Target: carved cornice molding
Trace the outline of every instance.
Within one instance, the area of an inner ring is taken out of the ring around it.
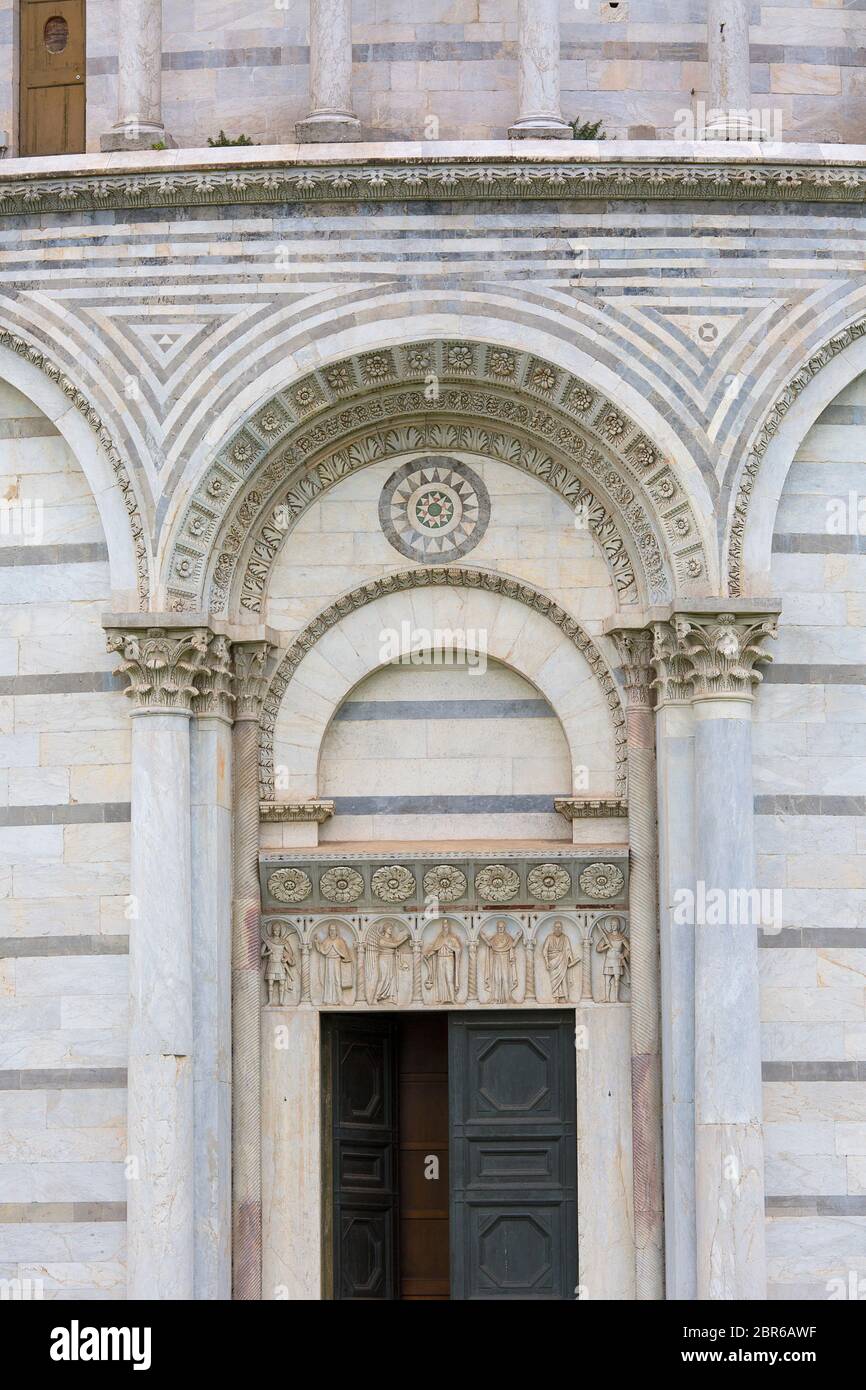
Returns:
[[[109,651],[119,653],[122,659],[114,674],[126,676],[129,683],[125,692],[133,702],[136,710],[156,712],[174,711],[191,713],[194,701],[199,692],[197,683],[206,669],[211,634],[206,628],[170,629],[155,627],[140,631],[125,629],[107,629],[107,644]]]
[[[866,194],[866,168],[862,164],[737,162],[723,159],[709,163],[692,161],[686,156],[642,162],[607,158],[554,162],[504,154],[500,157],[466,155],[462,160],[397,158],[338,164],[269,162],[187,170],[162,167],[117,173],[9,176],[0,181],[0,215],[19,216],[121,209],[190,207],[214,205],[460,201],[630,199],[717,199],[761,201],[862,203]]]
[[[555,798],[554,809],[568,821],[599,818],[626,818],[628,814],[628,803],[626,798],[615,797],[611,798]]]
[[[128,469],[99,413],[88,398],[51,358],[19,335],[0,325],[0,345],[6,347],[43,372],[48,379],[57,384],[65,396],[88,423],[107,457],[121,493],[128,518],[136,560],[137,588],[140,609],[145,612],[148,608],[150,587],[148,553],[145,541],[145,530]]]
[[[719,697],[752,699],[755,686],[763,679],[759,665],[772,661],[772,655],[764,649],[766,638],[776,638],[778,627],[777,615],[739,614],[721,612],[717,614],[675,614],[670,622],[654,624],[653,664],[657,674],[653,684],[659,691],[659,700],[667,703]]]
[[[289,684],[302,660],[324,634],[350,613],[386,595],[429,586],[447,586],[479,589],[503,595],[525,604],[554,623],[582,654],[599,682],[611,714],[616,752],[616,790],[619,796],[625,794],[627,779],[627,755],[625,717],[616,684],[599,649],[579,624],[557,604],[530,585],[506,575],[462,566],[437,567],[421,566],[414,569],[380,577],[344,594],[307,625],[284,654],[270,682],[262,705],[260,741],[261,798],[266,801],[274,801],[274,732],[279,709]]]
[[[778,433],[785,416],[802,392],[824,367],[866,333],[866,316],[863,316],[827,341],[797,372],[774,403],[763,423],[740,474],[728,545],[728,592],[732,597],[742,594],[742,549],[752,496],[763,459],[771,442]]]
[[[616,647],[624,677],[624,684],[628,705],[633,708],[651,707],[653,703],[653,670],[652,663],[654,643],[652,632],[648,629],[612,629],[609,634]]]
[[[278,548],[300,515],[334,485],[357,469],[405,452],[468,452],[502,460],[541,479],[575,508],[582,505],[611,570],[620,602],[637,601],[636,565],[649,602],[664,602],[677,593],[706,592],[707,564],[697,518],[671,464],[620,408],[589,384],[529,353],[470,341],[415,342],[356,355],[319,369],[275,396],[244,424],[219,452],[184,512],[169,560],[168,597],[174,611],[193,611],[206,604],[211,612],[226,613],[234,601],[256,613]]]
[[[259,720],[268,682],[267,671],[268,660],[273,650],[271,644],[265,641],[240,641],[233,644],[233,679],[235,702],[235,719]]]
[[[328,800],[311,800],[303,802],[284,802],[260,801],[260,821],[270,823],[323,823],[335,814],[335,802]]]

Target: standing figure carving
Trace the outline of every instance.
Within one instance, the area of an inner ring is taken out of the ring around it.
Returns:
[[[566,1001],[570,999],[570,987],[569,970],[581,962],[581,954],[575,951],[560,919],[556,919],[544,945],[543,954],[550,979],[553,1001]]]
[[[445,919],[437,936],[424,950],[423,954],[427,975],[427,984],[433,991],[435,1001],[439,1004],[451,1004],[456,1003],[461,959],[463,948],[460,939],[453,929],[453,923]]]
[[[290,939],[290,930],[287,924],[278,921],[268,931],[261,948],[261,957],[266,959],[265,978],[268,994],[268,1005],[282,1007],[287,1003],[286,995],[293,982],[296,961]]]
[[[605,1002],[619,1002],[619,994],[621,981],[628,968],[630,949],[628,939],[624,931],[624,922],[622,918],[615,917],[611,919],[613,929],[607,932],[599,923],[599,929],[602,938],[596,947],[597,951],[604,954],[604,964]]]
[[[516,957],[516,941],[508,929],[505,921],[501,919],[496,922],[494,932],[489,936],[482,932],[481,937],[488,949],[485,987],[494,1002],[498,1004],[505,1004],[512,1001],[518,984]]]
[[[409,961],[401,949],[409,939],[409,930],[400,931],[399,925],[387,920],[377,932],[368,935],[365,965],[367,996],[373,1002],[398,1003],[398,969],[404,971],[409,970]]]
[[[346,975],[350,974],[353,966],[353,952],[340,935],[337,922],[328,922],[324,935],[315,938],[315,946],[322,959],[323,973],[323,1003],[327,1005],[341,1005],[343,1001],[344,980]]]

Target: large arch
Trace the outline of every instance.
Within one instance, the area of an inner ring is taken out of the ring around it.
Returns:
[[[769,593],[773,535],[777,511],[785,482],[799,445],[823,411],[842,390],[866,370],[866,316],[861,316],[811,354],[789,381],[761,425],[743,465],[733,499],[726,538],[727,592],[733,596]]]
[[[393,600],[420,590],[432,591],[426,614],[431,628],[450,629],[484,626],[490,656],[524,675],[548,701],[562,724],[572,755],[572,767],[578,765],[579,737],[585,726],[586,703],[579,698],[580,687],[592,677],[608,712],[614,786],[589,787],[590,795],[625,795],[627,780],[626,720],[615,681],[601,652],[579,624],[554,602],[528,584],[498,573],[454,565],[445,569],[422,567],[387,576],[343,594],[302,631],[283,655],[269,683],[262,710],[260,734],[260,793],[265,801],[275,798],[274,767],[275,729],[280,712],[294,681],[298,679],[295,715],[304,728],[297,744],[301,761],[291,791],[292,800],[316,797],[319,752],[324,734],[341,704],[361,680],[384,663],[380,655],[382,615],[390,613],[398,630],[407,605]],[[356,616],[371,605],[377,606],[375,623]],[[354,642],[341,633],[341,626],[354,617]],[[465,600],[475,600],[470,611]]]
[[[163,587],[167,606],[178,612],[205,608],[234,617],[257,612],[270,565],[298,516],[346,473],[392,454],[459,448],[492,456],[533,473],[575,506],[583,501],[622,596],[621,575],[631,570],[634,592],[627,601],[650,605],[682,595],[703,596],[713,591],[717,560],[706,533],[706,518],[670,457],[609,396],[567,370],[528,351],[477,340],[436,338],[351,354],[321,366],[263,400],[220,449],[176,513],[171,537],[162,554]]]

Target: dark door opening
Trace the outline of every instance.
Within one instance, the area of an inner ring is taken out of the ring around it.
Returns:
[[[574,1015],[570,1011],[510,1013],[465,1012],[323,1015],[325,1296],[340,1300],[574,1299],[577,1280],[576,1173]]]

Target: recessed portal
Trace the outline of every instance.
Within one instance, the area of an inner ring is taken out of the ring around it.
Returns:
[[[573,1299],[577,1282],[575,1059],[574,1013],[565,1011],[497,1014],[475,1012],[339,1015],[323,1016],[323,1061],[325,1206],[324,1241],[325,1295],[340,1300]]]

